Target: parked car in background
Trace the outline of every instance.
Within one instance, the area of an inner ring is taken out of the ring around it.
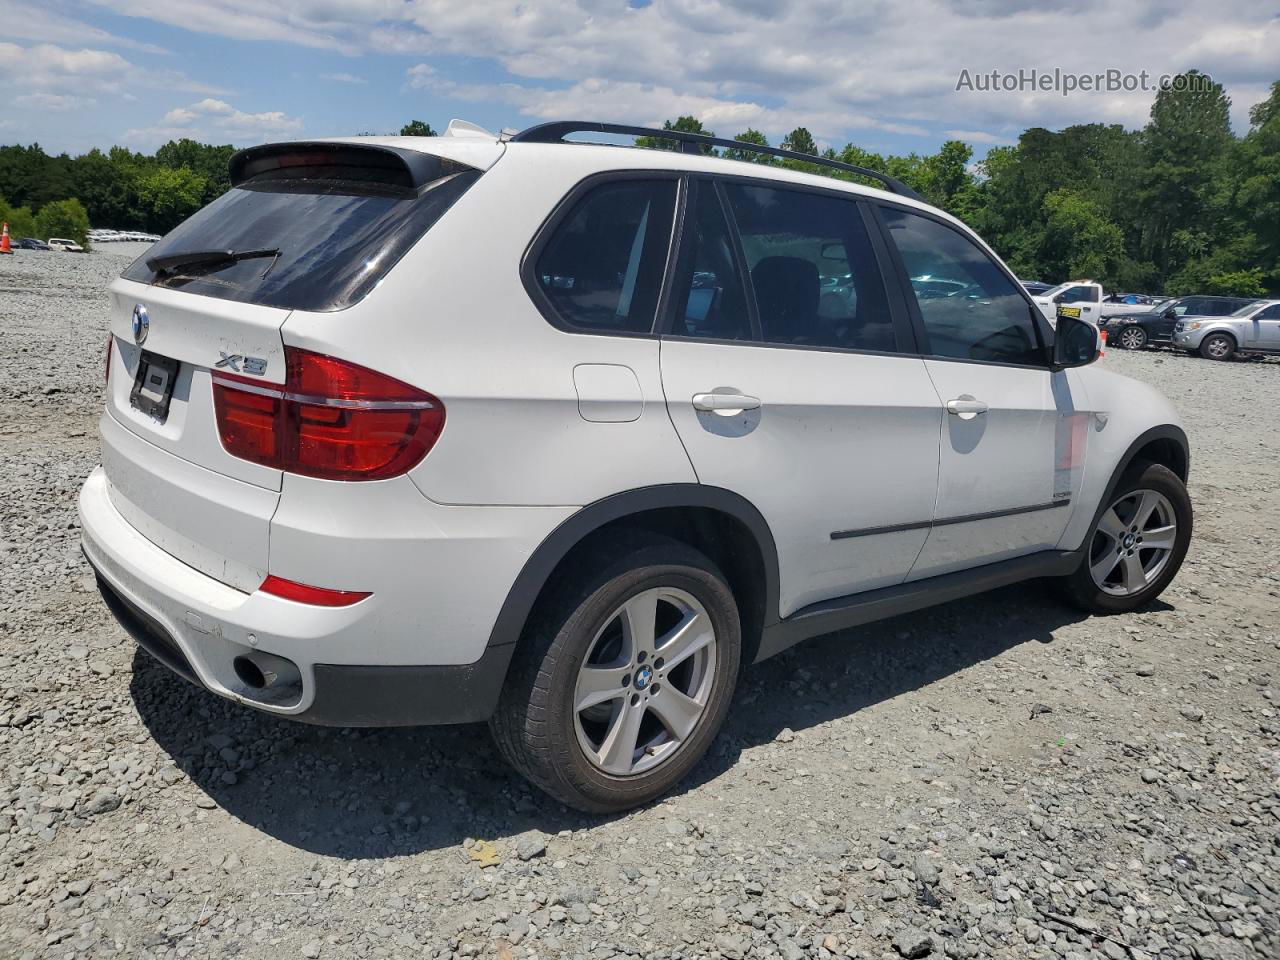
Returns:
[[[1253,302],[1252,298],[1205,296],[1189,296],[1164,301],[1150,309],[1139,312],[1128,312],[1107,317],[1101,327],[1107,332],[1110,343],[1126,349],[1142,349],[1148,346],[1169,344],[1173,342],[1174,328],[1179,320],[1192,317],[1215,317],[1226,316]]]
[[[1077,307],[1080,311],[1080,318],[1097,326],[1105,294],[1101,284],[1086,280],[1066,282],[1037,295],[1033,295],[1033,301],[1044,316],[1052,324],[1056,322],[1057,306],[1062,305]]]
[[[1280,354],[1280,300],[1261,300],[1246,304],[1226,317],[1199,317],[1178,320],[1174,328],[1173,341],[1177,347],[1207,359],[1225,361],[1240,353],[1263,355]]]
[[[62,238],[49,238],[48,242],[48,249],[54,251],[80,253],[85,251],[83,247],[73,240]]]
[[[1025,289],[1033,296],[1040,295],[1053,288],[1054,285],[1038,281],[1028,280],[1019,281]]]
[[[1115,293],[1108,296],[1103,300],[1104,304],[1119,304],[1131,307],[1150,306],[1156,302],[1158,298],[1143,294],[1129,293]]]
[[[48,243],[37,238],[23,237],[16,240],[16,246],[21,249],[36,251],[49,251],[50,247]]]

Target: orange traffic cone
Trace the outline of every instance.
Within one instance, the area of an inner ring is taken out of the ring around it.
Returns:
[[[1100,331],[1100,345],[1099,356],[1104,356],[1108,342],[1108,331],[1104,329]]]
[[[11,248],[8,223],[4,221],[0,237],[0,254],[12,254],[13,252]]]

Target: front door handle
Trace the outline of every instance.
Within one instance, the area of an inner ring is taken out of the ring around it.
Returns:
[[[963,420],[972,420],[978,415],[988,412],[988,405],[984,402],[967,395],[962,395],[961,397],[947,401],[946,406],[947,411]]]
[[[714,412],[727,414],[747,410],[758,409],[761,405],[760,399],[749,395],[726,393],[702,393],[693,395],[692,402],[694,409],[705,412]]]

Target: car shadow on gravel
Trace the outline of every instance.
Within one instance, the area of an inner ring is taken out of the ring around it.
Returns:
[[[598,825],[606,819],[572,812],[529,786],[501,760],[483,725],[368,730],[314,727],[266,715],[236,705],[183,681],[139,649],[134,656],[131,693],[146,729],[207,798],[195,798],[197,805],[216,805],[248,825],[294,847],[319,854],[354,859],[389,857],[459,845],[466,838],[504,839],[533,829],[549,833]],[[785,729],[798,732],[925,686],[1027,643],[1050,644],[1055,629],[1084,618],[1041,584],[1027,584],[811,641],[746,671],[724,730],[709,754],[677,791],[685,792],[731,771],[743,750],[774,740]]]

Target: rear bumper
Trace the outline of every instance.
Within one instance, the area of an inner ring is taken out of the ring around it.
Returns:
[[[381,727],[466,723],[486,721],[496,706],[514,645],[488,648],[480,660],[469,665],[395,666],[315,664],[313,668],[313,694],[309,708],[288,718],[316,725]],[[163,625],[118,592],[100,575],[97,584],[107,606],[138,645],[182,678],[198,686],[204,686],[173,637]]]
[[[422,665],[404,662],[405,645],[387,631],[401,620],[377,601],[392,599],[376,596],[344,609],[311,607],[261,593],[245,593],[188,566],[146,539],[120,514],[110,498],[108,478],[100,467],[85,482],[79,502],[83,549],[100,582],[107,605],[139,644],[177,673],[215,693],[253,708],[306,722],[354,726],[416,725],[469,722],[487,719],[496,704],[513,646],[477,647],[475,661]],[[236,668],[238,659],[284,658],[286,681],[265,689],[252,686]],[[361,652],[386,654],[385,663],[358,662]],[[451,652],[452,644],[443,641],[439,653]],[[461,582],[454,589],[466,593]]]

